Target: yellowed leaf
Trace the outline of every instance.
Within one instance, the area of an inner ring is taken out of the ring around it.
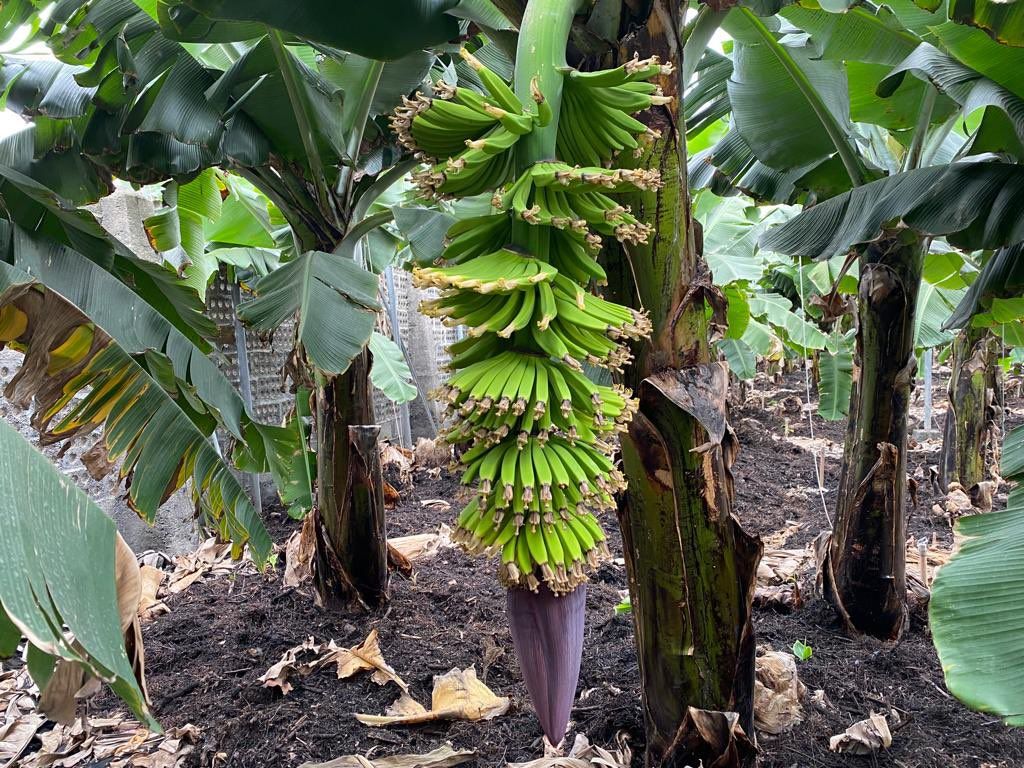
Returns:
[[[425,710],[421,705],[412,706],[411,697],[404,693],[385,715],[356,714],[357,719],[364,724],[376,727],[415,724],[434,721],[459,719],[472,721],[492,719],[506,713],[510,703],[508,698],[496,696],[485,684],[478,679],[474,667],[463,670],[454,669],[443,675],[435,676],[430,710]]]
[[[391,682],[396,683],[403,691],[407,691],[407,685],[384,660],[379,644],[378,631],[373,629],[362,644],[347,649],[337,647],[332,640],[328,647],[329,655],[324,659],[324,663],[335,663],[337,667],[337,675],[338,679],[350,677],[360,671],[373,671],[372,680],[381,685]]]
[[[617,745],[613,751],[590,744],[585,734],[577,734],[574,742],[568,754],[560,754],[553,750],[543,757],[523,763],[507,764],[507,768],[629,768],[632,761],[632,752],[628,744],[626,733],[620,733],[617,737]]]

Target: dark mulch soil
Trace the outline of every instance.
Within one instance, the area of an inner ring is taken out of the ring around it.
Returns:
[[[203,741],[191,764],[239,768],[286,767],[356,752],[381,754],[428,751],[445,741],[477,750],[481,767],[536,758],[541,734],[522,685],[504,616],[504,591],[496,584],[493,565],[449,550],[418,568],[414,579],[394,578],[391,605],[384,614],[371,617],[318,610],[307,591],[282,591],[279,579],[253,575],[202,582],[169,601],[171,612],[145,627],[148,684],[156,712],[166,727],[194,723],[203,730]],[[947,693],[927,628],[918,619],[895,648],[842,636],[826,603],[811,596],[803,608],[789,615],[763,610],[754,615],[759,643],[786,650],[798,638],[813,647],[814,657],[798,667],[808,690],[824,689],[830,708],[805,707],[807,719],[791,733],[773,740],[761,738],[761,765],[771,768],[865,765],[904,768],[1024,766],[1024,733],[1004,728],[998,719],[966,710]],[[351,646],[360,642],[377,626],[384,655],[421,702],[429,702],[433,675],[473,664],[496,693],[512,697],[511,714],[483,724],[457,723],[402,729],[372,729],[355,722],[353,712],[381,713],[396,697],[396,688],[376,686],[367,676],[337,681],[328,669],[298,681],[289,696],[261,686],[257,678],[288,649],[310,636]],[[827,526],[810,453],[778,439],[784,432],[807,437],[807,423],[778,405],[785,396],[802,393],[802,378],[789,377],[763,399],[756,393],[731,414],[743,447],[736,467],[737,513],[746,527],[764,536],[799,522],[785,546],[803,546]],[[626,585],[623,567],[608,563],[588,587],[588,629],[574,726],[598,743],[610,743],[618,731],[629,731],[638,755],[642,752],[642,732],[631,619],[612,610]],[[452,479],[422,477],[403,493],[403,503],[388,518],[392,536],[435,529],[455,513],[422,506],[421,500],[454,497],[456,488]],[[829,739],[873,710],[900,715],[892,749],[873,757],[844,757],[828,752]],[[949,528],[928,514],[935,494],[924,481],[918,508],[909,510],[909,532],[949,542]],[[841,443],[844,425],[815,420],[815,433]],[[911,455],[911,472],[935,462],[934,446]],[[839,461],[827,465],[828,506],[833,504]],[[274,521],[275,534],[283,541],[295,524],[278,516]],[[487,666],[484,653],[495,646],[504,651]],[[93,703],[94,712],[114,705],[110,698]],[[618,555],[621,544],[613,532],[612,550]]]

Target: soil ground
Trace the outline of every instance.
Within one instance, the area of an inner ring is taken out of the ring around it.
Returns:
[[[146,625],[147,678],[156,713],[165,726],[199,725],[204,736],[190,764],[239,768],[288,767],[347,754],[426,752],[446,741],[477,751],[479,766],[500,766],[537,757],[541,734],[520,679],[504,614],[504,593],[494,578],[494,565],[450,549],[418,567],[413,579],[394,577],[390,607],[380,616],[318,610],[307,589],[284,590],[279,578],[252,574],[200,582],[168,601],[171,612]],[[989,768],[1024,765],[1024,732],[1005,728],[997,718],[968,711],[947,693],[926,624],[917,618],[901,642],[891,647],[843,636],[828,606],[814,595],[810,577],[802,587],[808,602],[794,613],[755,612],[758,643],[783,651],[799,639],[813,647],[813,657],[798,667],[807,690],[823,689],[829,705],[823,709],[805,702],[805,720],[787,735],[760,739],[760,765],[770,768],[857,766]],[[810,453],[781,437],[808,438],[808,422],[781,405],[803,394],[803,377],[790,376],[764,393],[753,391],[730,415],[743,447],[736,466],[737,514],[747,528],[764,536],[793,527],[784,547],[800,547],[828,527]],[[343,645],[356,645],[376,626],[383,653],[421,702],[429,702],[433,675],[473,665],[495,693],[512,697],[511,713],[483,724],[456,722],[425,727],[372,729],[356,722],[353,712],[382,713],[397,695],[393,686],[379,687],[366,676],[339,681],[326,669],[300,680],[287,696],[261,685],[257,678],[289,648],[311,636]],[[621,730],[629,733],[639,766],[643,740],[631,617],[613,611],[627,584],[622,566],[605,564],[589,586],[587,636],[573,727],[598,744],[609,744]],[[434,531],[458,511],[423,505],[422,500],[456,497],[454,479],[420,475],[389,516],[389,535]],[[868,758],[829,753],[828,740],[874,710],[900,716],[891,749]],[[928,512],[938,495],[924,480],[917,508],[908,509],[910,534],[951,542],[949,526]],[[929,441],[911,452],[910,472],[921,474],[937,460],[938,441]],[[841,446],[844,424],[814,418],[815,435]],[[833,507],[839,458],[829,458],[826,468],[827,506]],[[297,524],[278,514],[271,518],[275,534],[282,542]],[[108,695],[89,705],[96,714],[117,705]],[[1021,420],[1011,400],[1007,426]],[[620,556],[621,541],[611,532],[613,555]]]

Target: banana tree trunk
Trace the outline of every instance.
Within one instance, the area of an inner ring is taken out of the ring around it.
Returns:
[[[822,567],[824,591],[848,631],[889,640],[898,639],[906,622],[905,521],[907,429],[908,406],[917,366],[914,353],[915,317],[924,246],[919,236],[908,230],[890,230],[860,252],[859,327],[856,342],[855,381],[839,485],[835,526]]]
[[[750,612],[762,544],[744,531],[732,513],[733,481],[730,468],[738,446],[727,420],[728,371],[723,364],[712,362],[705,306],[724,309],[724,300],[712,284],[709,271],[700,254],[699,235],[687,199],[685,133],[679,97],[669,107],[651,110],[650,123],[663,134],[635,164],[660,169],[665,186],[659,191],[638,195],[629,203],[657,226],[649,244],[630,248],[609,266],[610,291],[616,301],[649,310],[655,330],[650,342],[638,347],[626,381],[639,396],[640,408],[622,442],[623,466],[629,485],[620,502],[619,513],[634,618],[647,742],[645,766],[671,768],[702,764],[731,768],[754,765],[753,697],[755,644]],[[680,70],[682,46],[673,29],[681,27],[680,4],[675,0],[656,0],[620,46],[619,58],[657,54]],[[674,77],[661,83],[667,95],[680,96]]]
[[[316,541],[315,570],[318,593],[321,601],[330,604],[356,605],[372,610],[379,608],[387,601],[388,572],[382,475],[377,441],[380,429],[375,423],[372,394],[369,382],[370,353],[364,350],[345,373],[321,384],[317,389],[317,482],[315,518]]]
[[[964,489],[969,489],[984,480],[989,446],[991,445],[996,416],[994,401],[999,392],[998,365],[999,346],[996,338],[988,329],[967,327],[958,333],[952,344],[952,369],[947,391],[948,398],[940,463],[940,484],[945,490],[951,482],[959,482]]]

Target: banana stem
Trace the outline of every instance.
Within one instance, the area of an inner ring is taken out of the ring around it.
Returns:
[[[520,29],[514,77],[514,91],[524,105],[532,103],[531,82],[536,76],[540,91],[552,108],[552,120],[543,128],[538,127],[518,142],[516,153],[517,173],[521,173],[534,163],[555,158],[557,133],[561,102],[563,78],[562,69],[566,67],[565,51],[573,18],[586,0],[531,0],[526,9]]]

